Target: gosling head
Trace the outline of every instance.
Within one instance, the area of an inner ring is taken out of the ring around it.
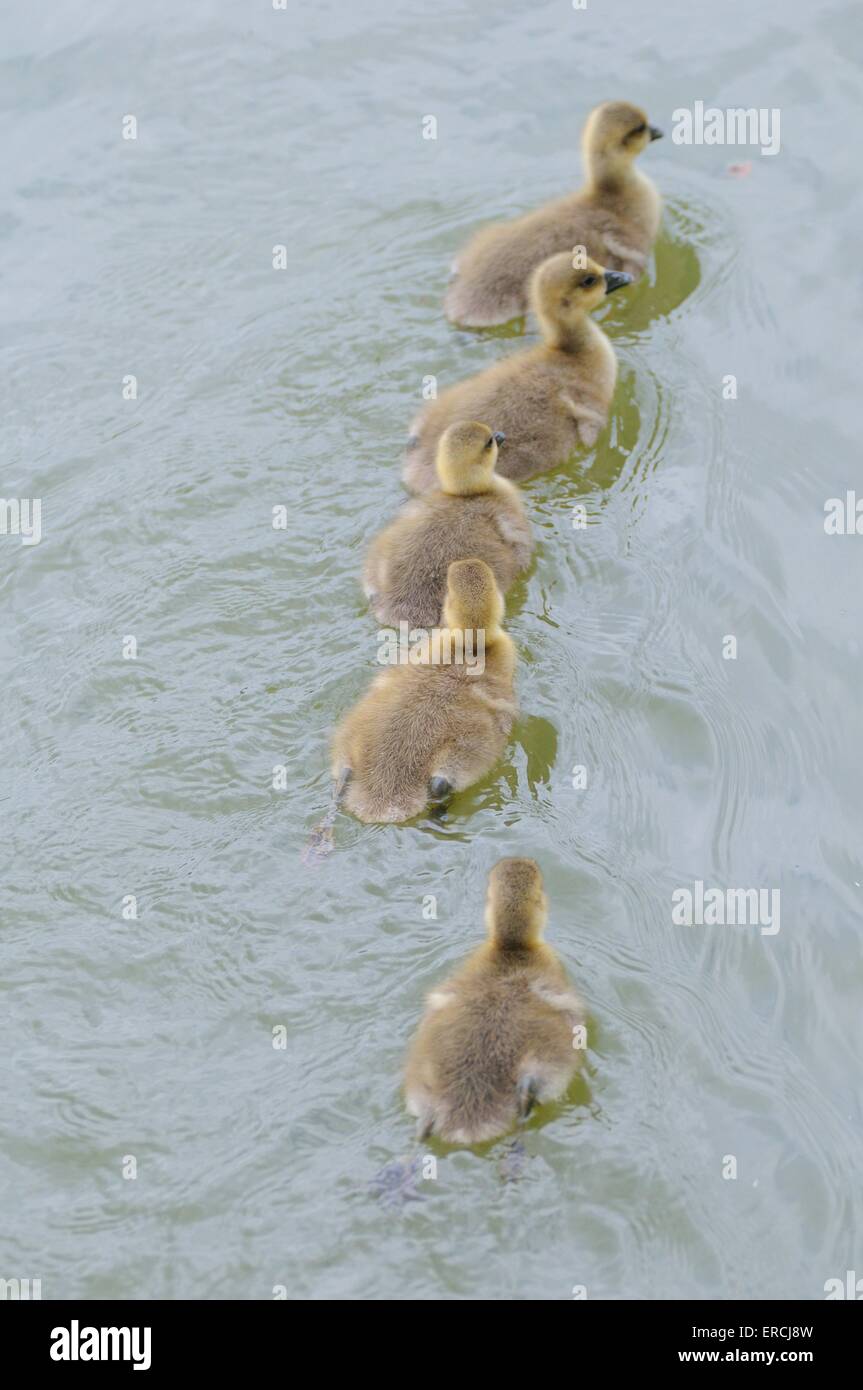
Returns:
[[[662,137],[663,132],[649,123],[646,113],[639,107],[628,102],[614,101],[600,104],[591,111],[584,129],[582,140],[585,163],[590,176],[602,179],[624,175],[629,172],[634,160],[649,143]]]
[[[436,467],[439,483],[445,493],[463,496],[488,492],[491,488],[499,447],[506,437],[500,432],[494,433],[486,425],[475,422],[463,422],[449,426],[441,437],[437,450]]]
[[[586,314],[597,307],[607,295],[632,282],[632,276],[623,272],[607,271],[588,257],[583,268],[573,268],[574,254],[562,252],[546,260],[534,271],[530,285],[530,302],[548,345],[564,347],[578,337],[578,332]]]
[[[444,625],[449,628],[484,632],[484,641],[486,648],[499,634],[504,612],[504,602],[491,569],[480,559],[454,561],[447,570],[447,589],[443,609]]]
[[[501,949],[528,948],[536,945],[541,941],[547,917],[547,900],[539,867],[534,860],[527,858],[504,858],[495,865],[489,875],[485,914],[487,930],[493,943]]]

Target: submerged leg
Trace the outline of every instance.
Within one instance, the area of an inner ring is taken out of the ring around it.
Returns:
[[[331,804],[325,816],[312,830],[301,855],[302,863],[309,865],[319,863],[332,852],[334,847],[333,836],[333,828],[341,800],[352,775],[350,767],[344,767],[333,785]]]
[[[511,1182],[518,1181],[523,1175],[528,1155],[524,1144],[521,1138],[515,1138],[508,1142],[498,1164],[498,1169],[500,1177],[503,1182]]]
[[[528,1155],[523,1141],[519,1136],[508,1143],[499,1164],[499,1170],[502,1182],[518,1181],[523,1175]],[[537,1078],[528,1073],[521,1078],[518,1085],[518,1112],[519,1124],[523,1126],[537,1101],[539,1088]]]

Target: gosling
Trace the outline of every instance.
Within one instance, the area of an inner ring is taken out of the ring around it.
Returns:
[[[493,419],[506,434],[507,446],[498,463],[498,472],[510,480],[523,480],[566,461],[578,445],[593,445],[606,424],[617,376],[617,359],[606,334],[588,315],[611,293],[632,281],[628,273],[609,271],[590,259],[582,269],[575,269],[569,252],[550,257],[533,274],[530,291],[531,302],[539,322],[544,343],[513,355],[443,392],[437,399],[428,403],[412,423],[402,476],[410,492],[422,492],[434,485],[434,461],[441,434],[456,419]]]
[[[547,901],[538,864],[528,858],[505,858],[494,865],[489,878],[485,918],[489,939],[451,977],[429,994],[425,1013],[407,1056],[405,1079],[407,1111],[418,1118],[418,1139],[434,1134],[447,1143],[471,1145],[497,1138],[527,1117],[533,1105],[559,1098],[567,1089],[577,1069],[583,1049],[575,1031],[584,1027],[584,1008],[555,952],[541,940],[547,916]]]
[[[596,107],[589,116],[581,139],[587,184],[579,191],[551,202],[535,211],[513,221],[495,224],[479,232],[468,244],[457,263],[454,277],[445,294],[445,312],[451,321],[465,327],[483,327],[504,323],[526,313],[528,280],[535,267],[552,254],[582,245],[589,256],[611,269],[621,270],[636,279],[642,274],[659,227],[662,203],[654,184],[635,167],[635,160],[648,144],[663,135],[640,108],[626,102],[608,102]]]
[[[403,822],[421,813],[432,799],[438,801],[470,785],[490,770],[504,751],[516,711],[513,681],[516,659],[514,644],[501,628],[504,606],[491,569],[481,560],[470,558],[449,565],[443,617],[445,626],[412,650],[410,664],[388,666],[338,728],[334,739],[332,773],[338,795],[347,809],[364,822]]]
[[[517,486],[495,474],[499,448],[506,437],[475,421],[448,426],[438,443],[436,460],[437,488],[408,503],[398,518],[373,540],[364,566],[363,585],[379,623],[396,626],[401,620],[413,627],[431,627],[439,622],[446,586],[448,567],[453,561],[474,556],[489,565],[499,588],[504,594],[529,563],[533,547],[532,531]]]

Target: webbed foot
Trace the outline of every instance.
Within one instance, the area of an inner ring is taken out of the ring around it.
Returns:
[[[422,1161],[420,1155],[407,1160],[392,1160],[382,1167],[370,1183],[370,1190],[386,1207],[398,1207],[409,1201],[423,1200],[417,1186],[420,1179]]]
[[[325,820],[313,829],[301,853],[301,862],[307,866],[312,866],[321,862],[332,853],[334,846],[334,832],[332,822]]]

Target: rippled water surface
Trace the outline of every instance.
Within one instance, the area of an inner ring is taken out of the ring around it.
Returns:
[[[825,1280],[861,1265],[861,587],[863,538],[825,535],[824,502],[859,484],[859,239],[863,210],[857,165],[863,13],[853,4],[609,0],[576,12],[565,0],[289,5],[75,3],[4,7],[2,212],[4,496],[43,498],[42,543],[1,536],[4,685],[0,1277],[42,1278],[43,1296],[196,1297],[399,1298],[568,1299],[578,1284],[592,1297],[820,1298]],[[525,488],[539,543],[530,576],[510,594],[507,625],[519,648],[521,716],[505,762],[439,819],[372,829],[340,817],[332,858],[304,868],[299,850],[327,803],[330,730],[373,673],[376,633],[356,585],[363,545],[400,502],[398,455],[427,374],[444,386],[520,347],[508,334],[457,332],[439,309],[450,258],[471,229],[577,185],[581,120],[607,96],[635,98],[670,132],[672,111],[696,102],[781,109],[781,153],[660,142],[642,157],[667,205],[649,276],[611,301],[604,319],[621,361],[612,423],[593,453]],[[531,1122],[522,1179],[501,1182],[499,1145],[479,1153],[441,1149],[421,1201],[387,1208],[368,1189],[377,1169],[412,1150],[399,1090],[401,1060],[427,990],[479,940],[487,870],[511,852],[538,858],[552,903],[549,936],[590,1005],[589,1068],[566,1101]],[[670,895],[699,878],[709,886],[779,888],[782,928],[674,926]],[[571,528],[574,502],[587,505],[587,529]],[[420,138],[426,114],[438,118],[437,141]]]

